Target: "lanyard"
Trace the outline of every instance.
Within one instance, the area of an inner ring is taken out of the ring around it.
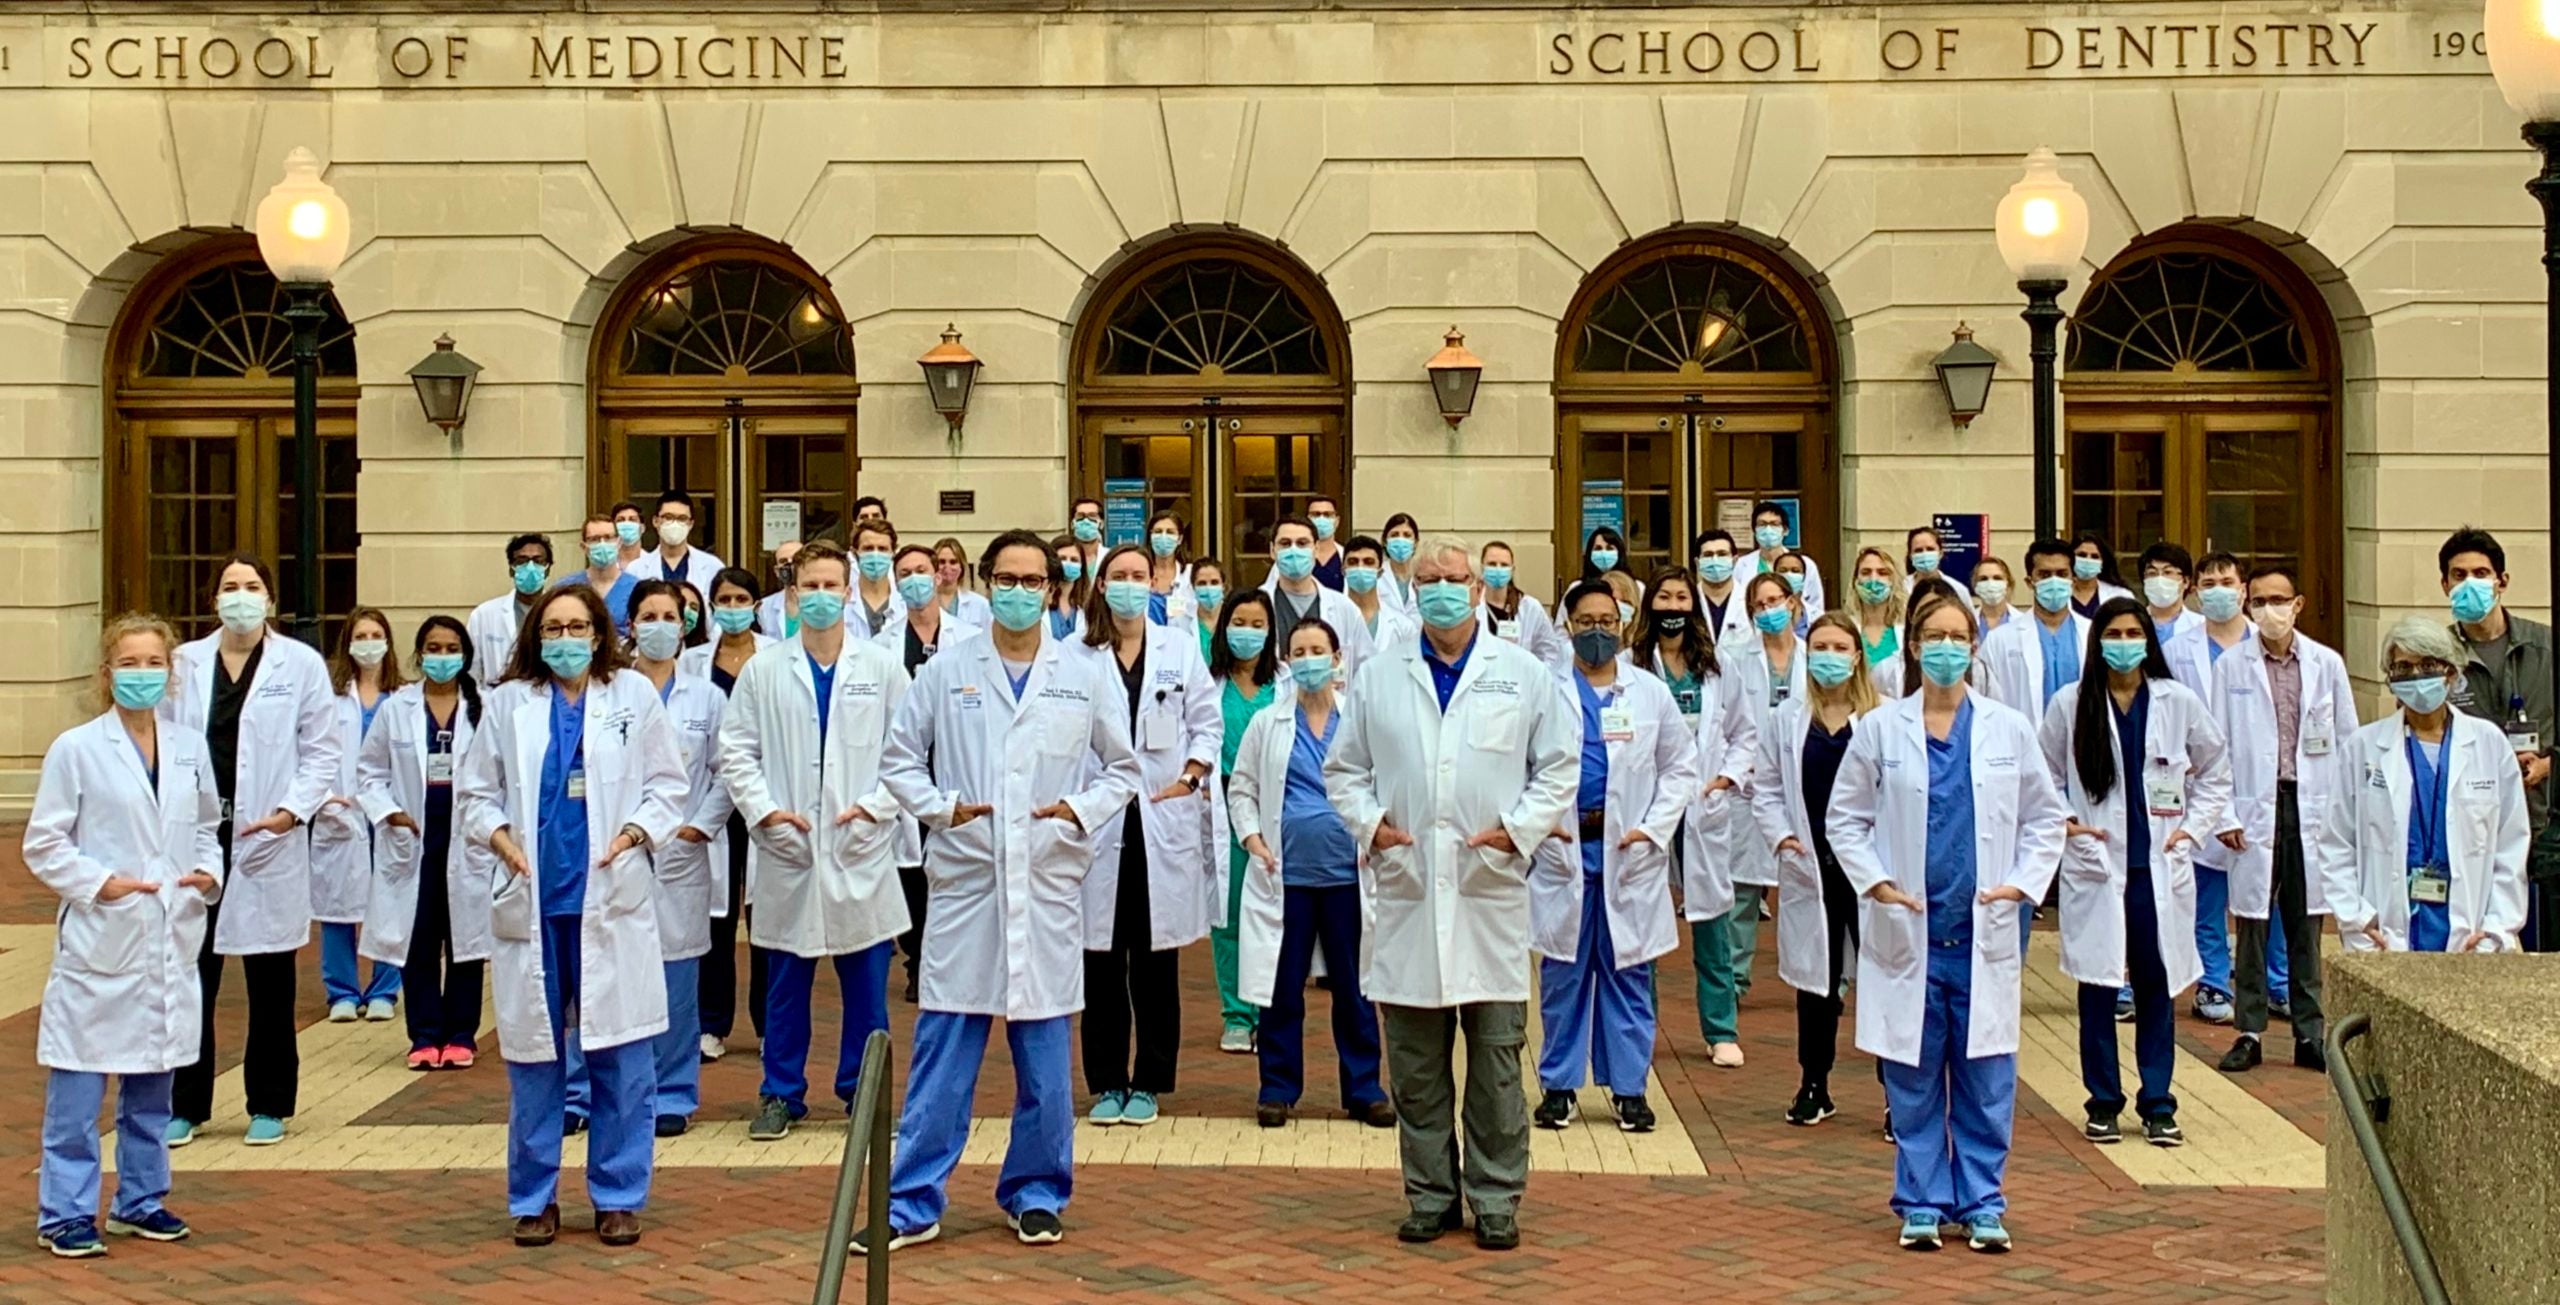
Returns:
[[[2440,742],[2433,770],[2428,767],[2422,743],[2411,733],[2404,743],[2408,751],[2418,792],[2412,806],[2410,820],[2421,864],[2435,869],[2443,866],[2436,849],[2446,846],[2444,830],[2445,808],[2449,793],[2449,772],[2448,755],[2452,732],[2449,722],[2444,737]]]

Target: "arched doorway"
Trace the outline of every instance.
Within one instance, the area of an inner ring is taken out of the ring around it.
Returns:
[[[2298,567],[2308,604],[2303,627],[2333,645],[2342,631],[2340,482],[2336,455],[2338,347],[2335,325],[2310,281],[2283,255],[2238,232],[2202,226],[2171,229],[2128,249],[2091,283],[2070,323],[2064,361],[2066,499],[2069,528],[2105,531],[2129,577],[2140,550],[2156,539],[2177,540],[2198,554],[2228,550],[2248,565],[2280,562]]]
[[[1789,505],[1800,545],[1824,568],[1834,568],[1837,504],[1832,446],[1834,355],[1832,337],[1810,286],[1769,252],[1735,239],[1683,231],[1638,243],[1614,255],[1584,281],[1560,331],[1556,378],[1559,471],[1555,545],[1560,573],[1579,574],[1575,560],[1593,528],[1614,526],[1628,539],[1628,564],[1640,577],[1665,564],[1686,564],[1689,540],[1700,530],[1723,525],[1748,549],[1750,508],[1761,499]]]
[[[1310,497],[1324,493],[1348,514],[1348,341],[1339,314],[1312,275],[1284,253],[1239,236],[1213,235],[1173,239],[1133,259],[1100,288],[1080,321],[1075,344],[1076,484],[1080,493],[1105,500],[1107,539],[1137,538],[1149,513],[1177,510],[1190,522],[1194,547],[1228,562],[1231,586],[1259,582],[1267,568],[1271,531],[1282,516],[1301,513]]]
[[[858,387],[852,333],[833,294],[820,277],[784,248],[748,237],[708,237],[664,250],[633,271],[606,310],[595,338],[592,368],[594,404],[592,469],[598,505],[626,498],[643,504],[667,488],[682,489],[696,500],[695,546],[755,571],[781,536],[808,539],[842,532],[854,487]]]
[[[297,593],[304,560],[298,552],[300,495],[294,478],[291,328],[283,318],[284,296],[248,236],[211,238],[165,260],[137,285],[115,322],[107,357],[108,418],[104,576],[109,608],[159,611],[190,638],[212,630],[209,596],[220,557],[237,549],[274,560],[281,605]],[[354,332],[332,295],[320,337],[319,423],[323,520],[319,566],[325,638],[335,640],[337,622],[356,604],[357,368]]]

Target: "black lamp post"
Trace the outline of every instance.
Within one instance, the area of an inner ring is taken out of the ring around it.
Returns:
[[[2033,396],[2034,520],[2038,539],[2057,536],[2057,427],[2056,329],[2065,316],[2058,302],[2086,247],[2089,223],[2087,203],[2059,173],[2055,154],[2040,146],[2027,157],[2025,174],[2000,201],[1995,214],[1995,231],[2000,250],[2029,303],[2022,316],[2030,328]]]
[[[2037,539],[2057,538],[2056,504],[2058,399],[2056,370],[2058,328],[2064,317],[2058,298],[2068,288],[2068,280],[2040,278],[2018,282],[2029,303],[2022,315],[2030,330],[2034,516],[2034,528]]]
[[[346,255],[349,242],[347,206],[320,174],[320,162],[307,148],[295,147],[284,162],[284,178],[263,197],[254,218],[262,260],[282,286],[286,301],[282,314],[292,331],[297,559],[292,597],[294,634],[316,648],[320,646],[323,597],[320,560],[324,503],[316,408],[321,330],[329,318],[330,281]]]

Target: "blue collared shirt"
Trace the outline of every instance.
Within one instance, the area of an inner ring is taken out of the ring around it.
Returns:
[[[540,899],[543,914],[548,917],[574,917],[582,914],[589,860],[589,846],[583,748],[586,707],[584,695],[573,701],[555,685],[550,696],[549,745],[545,754],[538,807]],[[570,797],[570,780],[575,775],[581,796]]]
[[[1469,642],[1452,663],[1442,663],[1426,634],[1420,641],[1423,660],[1430,671],[1441,710],[1445,713],[1466,666],[1481,630],[1480,626],[1471,628]]]
[[[1303,709],[1294,713],[1295,735],[1285,778],[1279,835],[1284,885],[1290,887],[1335,887],[1356,884],[1357,848],[1350,833],[1327,796],[1322,769],[1341,720],[1339,709],[1329,716],[1321,737],[1312,732]]]
[[[1969,694],[1961,705],[1945,740],[1927,739],[1929,774],[1925,863],[1929,941],[1933,947],[1955,948],[1969,946],[1972,940],[1972,909],[1977,889],[1976,836],[1970,753],[1973,704]]]
[[[1605,697],[1591,685],[1578,666],[1572,675],[1582,710],[1582,725],[1577,812],[1599,810],[1605,806],[1609,773],[1609,758],[1601,721],[1602,708],[1616,701],[1618,693],[1614,686]],[[1604,839],[1586,838],[1580,842],[1582,868],[1586,877],[1596,877],[1602,873],[1605,853]]]
[[[2040,707],[2049,704],[2061,687],[2078,682],[2081,666],[2081,653],[2073,640],[2074,623],[2066,619],[2058,629],[2050,628],[2038,620],[2035,627],[2040,641],[2044,671]]]

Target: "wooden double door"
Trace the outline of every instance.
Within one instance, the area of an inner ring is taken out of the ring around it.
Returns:
[[[1343,538],[1348,538],[1347,459],[1340,417],[1334,413],[1204,404],[1177,409],[1089,410],[1080,417],[1079,492],[1105,502],[1106,544],[1141,539],[1151,517],[1170,510],[1189,523],[1192,556],[1214,556],[1227,566],[1229,591],[1260,582],[1268,571],[1273,530],[1284,516],[1303,515],[1310,500],[1328,496],[1345,512]]]
[[[1797,542],[1827,568],[1833,563],[1826,543],[1835,528],[1823,409],[1673,403],[1565,413],[1561,423],[1556,537],[1557,585],[1579,574],[1585,544],[1596,526],[1615,527],[1627,540],[1626,564],[1640,579],[1667,565],[1689,566],[1690,541],[1701,531],[1718,525],[1732,531],[1741,550],[1750,548],[1752,508],[1761,501],[1775,501],[1790,511]]]
[[[694,499],[696,523],[690,544],[760,574],[766,570],[772,544],[783,538],[844,540],[856,468],[852,409],[773,408],[741,402],[700,409],[603,414],[605,436],[599,477],[602,503],[628,499],[651,515],[650,501],[666,489],[681,489]]]

